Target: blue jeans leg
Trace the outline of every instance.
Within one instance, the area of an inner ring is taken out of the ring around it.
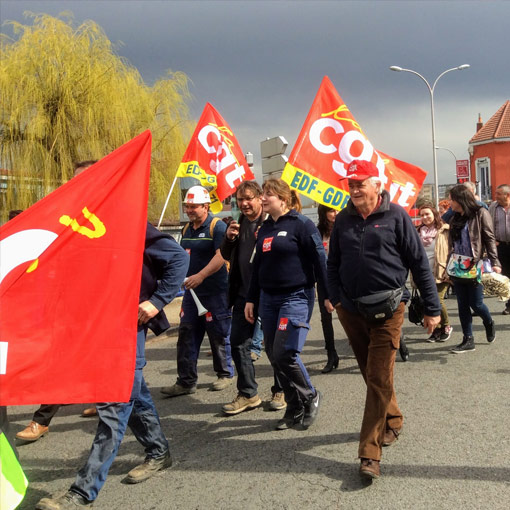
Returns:
[[[130,401],[126,403],[101,403],[97,405],[99,421],[96,433],[89,456],[85,465],[80,469],[70,490],[79,494],[89,501],[95,500],[106,479],[109,469],[115,458],[129,422],[136,437],[145,448],[147,455],[157,457],[165,454],[168,449],[168,444],[163,434],[157,413],[143,377],[143,367],[146,361],[143,357],[146,329],[140,328],[137,335],[137,359],[132,391]]]
[[[493,321],[489,311],[483,300],[483,286],[479,283],[471,283],[473,282],[463,283],[455,282],[454,286],[458,304],[459,317],[464,337],[465,336],[473,336],[472,325],[472,318],[470,309],[472,308],[475,313],[482,318],[485,325]]]
[[[257,318],[253,332],[251,345],[250,350],[258,356],[260,356],[262,351],[263,337],[263,333],[260,318]]]

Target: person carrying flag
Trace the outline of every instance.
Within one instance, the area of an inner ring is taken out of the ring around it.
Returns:
[[[161,388],[161,393],[167,397],[173,397],[195,393],[198,378],[197,365],[200,348],[206,331],[212,352],[214,370],[217,375],[217,380],[213,382],[210,389],[216,392],[225,389],[232,383],[233,372],[230,341],[231,313],[227,301],[227,273],[225,262],[220,253],[220,248],[227,227],[225,223],[209,213],[211,199],[208,191],[203,186],[193,186],[187,191],[184,203],[184,209],[190,221],[182,230],[181,246],[190,254],[190,263],[185,285],[186,290],[183,298],[177,346],[177,365],[178,377],[175,385]],[[208,310],[204,315],[200,315],[190,290],[193,289],[202,304]]]
[[[158,414],[144,379],[142,370],[145,365],[145,341],[148,328],[158,335],[170,326],[162,308],[176,296],[185,277],[189,263],[189,257],[173,238],[160,232],[147,222],[138,317],[136,365],[131,397],[128,403],[97,403],[97,409],[99,420],[97,430],[87,462],[79,471],[75,481],[65,495],[55,498],[42,498],[36,506],[36,510],[63,510],[74,509],[78,506],[92,505],[105,481],[110,467],[116,456],[128,424],[137,439],[145,448],[146,457],[144,462],[130,471],[125,478],[126,483],[136,484],[149,478],[158,471],[169,467],[172,463],[168,442],[163,433]]]

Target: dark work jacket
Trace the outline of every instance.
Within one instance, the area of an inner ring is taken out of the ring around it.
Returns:
[[[241,275],[239,264],[238,253],[239,237],[237,237],[231,241],[225,236],[220,247],[221,254],[224,259],[230,262],[229,276],[228,281],[228,306],[232,307],[237,297],[242,284]],[[256,221],[256,225],[257,229],[261,226],[267,214],[262,213]],[[241,215],[239,221],[241,227],[244,221],[248,221],[244,215]],[[256,241],[256,237],[254,236],[251,242],[251,249],[255,248]]]
[[[162,308],[176,296],[185,278],[189,263],[189,256],[172,237],[159,231],[149,223],[147,224],[140,293],[140,302],[149,300],[160,312],[146,324],[157,336],[170,327],[168,320]]]
[[[291,210],[278,218],[276,222],[269,216],[263,223],[258,233],[252,276],[247,301],[258,304],[261,289],[268,294],[286,294],[302,288],[313,288],[316,281],[324,292],[325,299],[327,298],[326,281],[326,255],[321,236],[317,228],[310,219],[299,213],[295,209]]]
[[[404,287],[410,270],[424,302],[426,315],[433,316],[439,315],[441,310],[435,283],[423,245],[409,215],[401,206],[390,202],[390,197],[387,191],[383,191],[381,206],[365,219],[360,215],[350,199],[345,209],[337,215],[330,240],[328,263],[328,284],[330,301],[334,305],[341,303],[347,310],[355,312],[356,308],[353,299],[383,291],[404,288],[403,302],[409,300],[409,292]]]

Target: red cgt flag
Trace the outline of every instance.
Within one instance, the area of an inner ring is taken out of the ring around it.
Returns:
[[[242,151],[232,131],[226,122],[211,104],[207,103],[199,120],[177,172],[177,177],[192,177],[200,180],[202,186],[214,188],[211,194],[211,212],[216,213],[222,210],[221,201],[234,193],[240,183],[245,180],[253,180],[254,176],[246,161]]]
[[[0,228],[0,405],[18,405],[46,403],[125,402],[129,400],[135,368],[137,316],[146,224],[151,148],[151,133],[146,131],[107,156]]]
[[[374,149],[329,79],[325,75],[281,178],[293,188],[317,202],[340,210],[346,205],[349,198],[347,180],[340,180],[346,176],[346,169],[350,162],[356,159],[372,161],[378,168],[385,189],[390,193],[391,199],[409,211],[416,199],[426,177],[426,172],[419,167],[400,161]]]

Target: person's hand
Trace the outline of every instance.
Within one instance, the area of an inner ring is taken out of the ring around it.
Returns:
[[[324,302],[325,308],[328,313],[332,313],[335,309],[331,303],[329,299],[325,299]]]
[[[194,289],[200,285],[201,285],[204,280],[204,278],[199,274],[201,273],[197,273],[186,278],[184,282],[184,285],[186,289]]]
[[[233,241],[239,234],[240,225],[234,220],[232,220],[229,225],[226,231],[226,236],[228,240]]]
[[[423,327],[427,330],[429,334],[432,334],[433,332],[440,323],[440,316],[430,316],[424,315],[424,325]]]
[[[493,272],[500,274],[501,272],[501,267],[497,266],[493,266]]]
[[[249,323],[254,324],[255,320],[254,313],[254,303],[246,302],[244,313],[245,313],[245,318]]]
[[[138,323],[139,325],[147,323],[151,319],[157,315],[159,311],[149,300],[139,303],[138,314]]]

